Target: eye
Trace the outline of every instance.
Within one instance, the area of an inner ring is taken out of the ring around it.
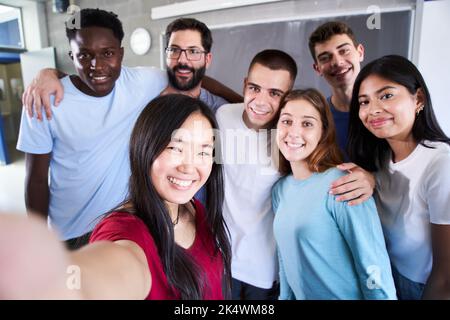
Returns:
[[[193,48],[191,49],[187,49],[187,52],[190,54],[196,55],[201,54],[201,51],[199,49]]]
[[[331,59],[331,55],[324,55],[320,57],[319,57],[318,61],[322,63],[326,63],[327,62]]]
[[[350,49],[348,48],[344,48],[346,49],[342,49],[340,52],[341,55],[347,55],[350,51]]]
[[[167,149],[168,149],[175,153],[181,153],[182,151],[182,149],[178,147],[174,146],[168,146]]]
[[[114,52],[112,51],[106,51],[104,55],[107,57],[112,57],[114,54]]]
[[[392,95],[394,94],[388,93],[386,93],[381,96],[381,100],[384,100],[389,99],[394,96]]]
[[[281,97],[282,95],[280,92],[276,91],[271,91],[270,94],[272,97]]]
[[[77,56],[78,59],[81,60],[89,58],[91,56],[87,53],[79,53]]]
[[[255,92],[259,92],[260,90],[261,89],[255,86],[250,86],[247,88],[251,91]]]
[[[282,120],[281,119],[281,123],[285,125],[291,125],[292,124],[292,120],[286,119]]]
[[[198,154],[202,157],[209,157],[212,155],[208,152],[203,151]]]
[[[368,105],[369,101],[367,100],[361,100],[358,102],[360,107]]]
[[[312,127],[313,125],[313,123],[309,121],[303,121],[302,124],[303,127]]]

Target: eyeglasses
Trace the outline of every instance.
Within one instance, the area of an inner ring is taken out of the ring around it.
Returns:
[[[203,51],[197,48],[193,48],[183,49],[175,47],[167,47],[165,51],[166,51],[166,54],[169,59],[178,59],[181,55],[182,52],[185,52],[186,58],[191,61],[197,61],[201,59],[202,55],[202,54],[207,53],[207,51]]]

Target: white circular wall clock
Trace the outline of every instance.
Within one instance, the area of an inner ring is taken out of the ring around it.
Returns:
[[[143,55],[147,53],[150,48],[151,44],[151,37],[149,33],[146,29],[142,28],[138,28],[133,31],[133,32],[130,38],[130,45],[133,52],[137,55]]]

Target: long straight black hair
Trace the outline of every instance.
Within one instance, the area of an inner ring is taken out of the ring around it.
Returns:
[[[369,171],[376,171],[387,165],[387,161],[390,157],[391,153],[391,149],[386,139],[381,139],[372,134],[364,125],[359,117],[359,93],[362,82],[368,77],[372,75],[376,75],[382,78],[403,85],[413,96],[420,88],[423,92],[424,96],[424,108],[416,117],[412,129],[412,134],[415,141],[429,148],[425,140],[432,141],[438,141],[450,144],[450,138],[446,136],[438,123],[432,107],[431,97],[429,91],[421,74],[414,64],[404,57],[396,55],[388,55],[373,61],[365,66],[360,72],[354,84],[350,108],[349,131],[349,135],[347,149],[350,159],[357,164]]]
[[[168,282],[172,290],[178,290],[181,299],[202,299],[202,289],[206,281],[195,262],[183,249],[175,243],[173,225],[167,208],[163,200],[157,192],[151,179],[150,172],[154,160],[160,155],[170,142],[173,132],[181,126],[190,115],[196,112],[200,113],[208,119],[214,129],[219,129],[214,115],[208,107],[199,100],[183,95],[173,94],[158,97],[149,103],[139,116],[132,133],[130,141],[130,160],[131,174],[129,182],[129,194],[128,203],[132,205],[132,213],[138,216],[145,223],[153,238],[158,250]],[[212,236],[216,250],[215,254],[221,255],[223,259],[224,270],[223,279],[223,292],[225,297],[229,296],[231,277],[230,268],[231,252],[227,230],[222,213],[224,194],[222,166],[219,161],[215,161],[212,166],[212,171],[205,185],[207,194],[206,207],[206,223]],[[219,137],[215,136],[215,149],[220,147]]]

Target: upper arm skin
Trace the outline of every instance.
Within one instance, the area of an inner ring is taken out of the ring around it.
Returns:
[[[49,192],[48,177],[51,153],[45,154],[34,154],[26,153],[25,157],[26,169],[25,186],[25,198],[26,206],[28,210],[37,212],[46,218],[48,214],[49,196]]]

